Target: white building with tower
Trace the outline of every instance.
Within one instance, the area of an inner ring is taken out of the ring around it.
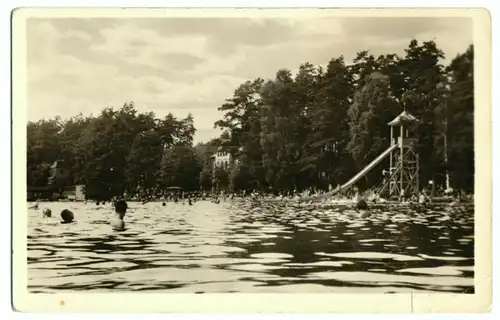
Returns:
[[[236,157],[233,153],[229,151],[231,148],[220,146],[219,145],[216,152],[211,156],[212,160],[213,169],[215,170],[217,168],[221,168],[225,170],[230,170],[236,166],[238,161]]]

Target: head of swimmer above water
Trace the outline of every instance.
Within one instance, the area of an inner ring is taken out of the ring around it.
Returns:
[[[44,219],[46,217],[50,218],[52,213],[50,209],[47,208],[43,210],[43,215]]]
[[[123,200],[119,200],[114,203],[115,208],[115,213],[120,217],[118,218],[123,219],[126,213],[128,207],[127,203]]]
[[[67,209],[65,209],[61,211],[62,224],[63,223],[69,223],[73,222],[74,218],[74,213]]]

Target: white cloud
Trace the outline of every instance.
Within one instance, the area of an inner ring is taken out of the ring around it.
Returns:
[[[33,25],[29,25],[29,27],[31,26],[30,30],[29,31],[33,32],[40,36],[45,36],[49,38],[49,39],[60,35],[60,33],[50,22],[46,21],[42,21],[38,23],[36,23]]]
[[[293,25],[305,36],[309,35],[326,34],[340,34],[342,31],[342,24],[340,19],[312,19],[309,18],[305,19],[300,19],[294,20]]]
[[[28,26],[28,86],[29,118],[33,120],[59,115],[66,119],[81,112],[98,114],[103,107],[110,106],[121,107],[125,101],[135,101],[137,109],[142,112],[154,111],[158,116],[163,116],[170,112],[182,118],[192,111],[198,131],[196,139],[206,140],[217,135],[219,131],[213,129],[213,123],[221,118],[222,114],[217,110],[242,82],[259,77],[273,77],[278,69],[287,68],[295,71],[301,63],[308,62],[324,65],[330,59],[344,54],[348,60],[359,50],[373,49],[374,53],[397,52],[401,54],[413,36],[420,40],[429,40],[435,37],[439,47],[443,49],[450,59],[467,48],[472,38],[470,27],[464,24],[448,23],[422,24],[415,20],[406,35],[404,30],[393,30],[395,26],[404,26],[401,22],[380,24],[376,21],[352,22],[341,19],[310,19],[282,20],[277,23],[260,20],[242,20],[238,30],[238,20],[220,24],[221,33],[215,32],[218,25],[211,20],[210,31],[203,34],[203,21],[197,21],[196,33],[189,33],[187,29],[177,32],[166,32],[161,23],[148,26],[146,22],[139,26],[131,21],[121,19],[101,26],[97,21],[90,20],[66,25],[45,20],[31,21]],[[178,26],[189,29],[193,25],[185,23]]]
[[[92,41],[92,37],[87,33],[82,31],[69,29],[71,30],[67,30],[63,33],[63,37],[66,38],[75,38],[86,41]]]
[[[160,66],[165,63],[163,56],[167,54],[187,54],[199,57],[203,57],[206,44],[206,38],[202,36],[192,36],[194,37],[178,36],[162,37],[155,31],[142,28],[131,25],[121,25],[114,28],[103,29],[101,33],[105,39],[103,43],[91,46],[90,50],[115,56],[135,65],[144,65],[156,67]]]

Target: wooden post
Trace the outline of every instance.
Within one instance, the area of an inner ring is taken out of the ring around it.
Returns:
[[[419,177],[419,169],[420,171],[419,164],[419,157],[418,153],[415,153],[416,157],[416,191],[417,197],[420,191],[420,189],[419,182],[420,184]]]
[[[399,140],[400,146],[400,160],[399,158],[400,164],[400,171],[401,169],[400,176],[400,192],[404,197],[404,185],[403,181],[404,177],[403,156],[403,139],[404,129],[402,124],[401,123],[400,132],[400,142]]]
[[[393,165],[393,154],[391,151],[390,156],[390,162],[389,173],[389,177],[392,173]],[[394,142],[393,127],[392,125],[390,128],[390,146],[392,146]]]

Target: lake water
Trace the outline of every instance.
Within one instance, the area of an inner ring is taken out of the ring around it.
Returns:
[[[444,205],[432,205],[426,212],[399,205],[380,205],[371,207],[371,217],[363,218],[349,207],[353,204],[309,205],[264,203],[256,205],[238,201],[216,204],[201,200],[192,205],[168,203],[164,208],[161,203],[130,203],[125,219],[127,230],[115,233],[107,223],[112,217],[112,204],[98,206],[94,203],[40,203],[39,210],[29,209],[28,242],[28,287],[31,292],[84,291],[156,291],[196,293],[235,292],[289,292],[306,293],[329,292],[370,292],[383,293],[417,291],[474,293],[474,209],[472,204],[455,207]],[[75,213],[75,223],[60,224],[60,211],[67,207]],[[41,218],[44,207],[52,210],[52,218]]]

